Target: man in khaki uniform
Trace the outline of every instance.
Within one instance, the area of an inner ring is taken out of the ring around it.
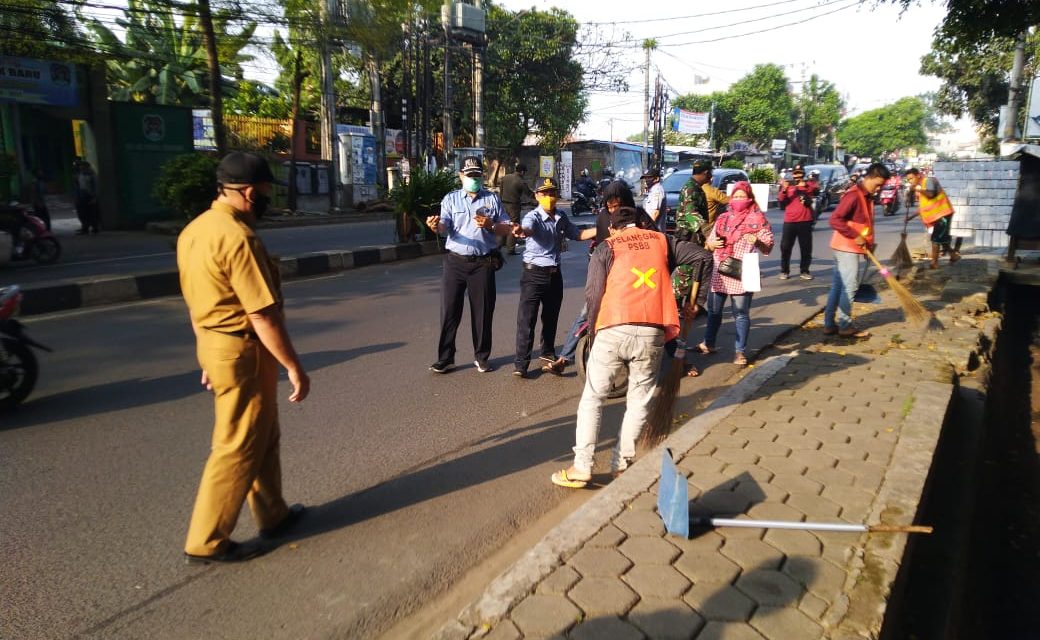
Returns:
[[[236,152],[226,156],[217,168],[218,194],[210,209],[196,217],[178,238],[177,257],[181,286],[197,341],[197,357],[202,369],[202,385],[214,392],[216,413],[211,452],[202,476],[184,548],[188,563],[232,562],[250,559],[270,549],[262,543],[240,543],[230,540],[244,499],[248,502],[263,539],[272,539],[286,532],[303,515],[303,505],[287,506],[282,496],[276,387],[279,363],[286,368],[293,391],[288,400],[300,403],[309,393],[309,379],[294,350],[285,328],[278,271],[252,227],[268,206],[274,178],[266,161],[255,155]]]

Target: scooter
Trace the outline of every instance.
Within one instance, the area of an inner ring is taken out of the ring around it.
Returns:
[[[900,204],[900,199],[899,194],[901,185],[898,177],[893,177],[883,184],[878,195],[878,202],[882,207],[884,216],[892,216],[899,210]]]
[[[575,191],[571,207],[571,215],[576,216],[593,211],[592,210],[592,205],[587,196],[580,191]]]
[[[38,363],[32,348],[50,352],[50,348],[28,337],[23,324],[14,319],[20,307],[22,295],[18,285],[0,289],[0,413],[14,408],[28,397],[34,387],[38,377]]]
[[[44,221],[35,215],[29,214],[19,207],[8,207],[2,212],[5,223],[2,230],[17,236],[12,238],[12,247],[11,260],[16,261],[32,259],[41,264],[51,264],[57,261],[61,254],[61,245],[52,231],[48,230]]]

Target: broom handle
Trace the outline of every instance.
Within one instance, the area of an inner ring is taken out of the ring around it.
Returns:
[[[894,533],[898,532],[907,533],[922,533],[931,534],[933,530],[932,526],[914,525],[873,525],[841,523],[787,521],[715,518],[691,518],[690,524],[694,526],[730,527],[739,528],[758,528],[844,532],[854,533],[859,532]]]

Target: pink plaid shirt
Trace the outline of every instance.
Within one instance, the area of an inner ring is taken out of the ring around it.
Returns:
[[[741,280],[721,275],[718,270],[719,264],[729,256],[734,255],[739,258],[754,249],[764,255],[770,253],[774,244],[774,236],[768,221],[763,213],[756,207],[741,219],[731,210],[719,215],[708,237],[709,242],[721,237],[727,242],[722,248],[714,250],[713,270],[711,280],[711,291],[731,295],[741,295],[745,293]],[[743,234],[756,234],[756,242],[750,242],[743,239]],[[741,238],[732,244],[730,238]]]

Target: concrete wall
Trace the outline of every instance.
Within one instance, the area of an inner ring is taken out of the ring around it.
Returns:
[[[981,161],[937,162],[934,166],[934,174],[948,195],[955,210],[952,229],[953,236],[972,238],[975,245],[981,247],[1006,247],[1008,243],[1007,229],[1018,185],[1020,169],[1018,161],[987,160]]]

